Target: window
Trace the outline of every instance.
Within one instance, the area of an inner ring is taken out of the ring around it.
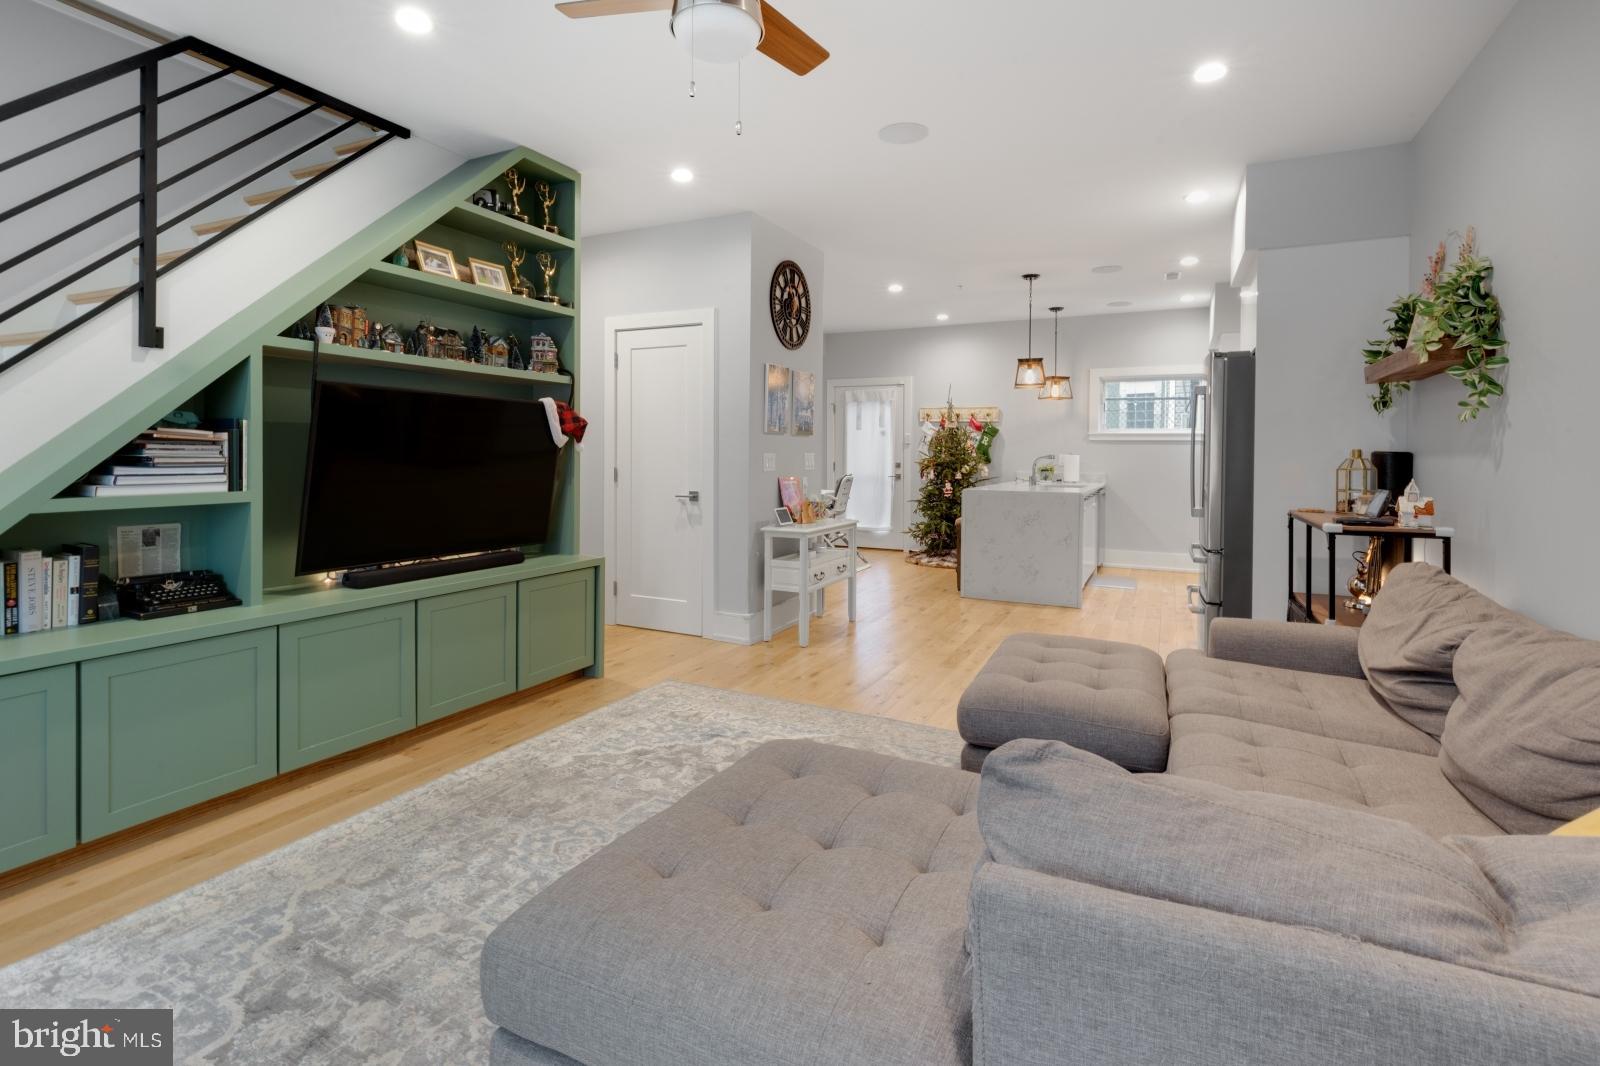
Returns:
[[[1094,417],[1091,438],[1103,440],[1187,440],[1195,413],[1196,388],[1203,380],[1203,371],[1189,367],[1135,367],[1091,371],[1090,380]]]

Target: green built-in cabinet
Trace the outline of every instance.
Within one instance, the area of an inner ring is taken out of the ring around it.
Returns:
[[[421,600],[416,604],[417,662],[417,722],[421,725],[518,690],[518,586],[510,583]]]
[[[182,567],[216,569],[244,603],[237,607],[157,620],[119,619],[0,640],[0,870],[9,869],[577,670],[598,676],[603,666],[602,560],[579,554],[579,454],[571,446],[561,453],[547,542],[521,545],[527,560],[521,565],[373,589],[350,589],[294,570],[312,396],[312,344],[291,337],[293,325],[324,303],[362,305],[370,318],[411,330],[421,318],[466,334],[475,326],[492,335],[546,333],[560,348],[561,371],[540,373],[340,346],[319,349],[316,368],[323,380],[526,400],[550,397],[584,408],[580,377],[581,179],[576,172],[525,147],[463,164],[164,362],[81,423],[67,445],[42,450],[0,471],[0,547],[46,549],[83,540],[101,545],[103,573],[116,577],[116,527],[174,523],[182,529]],[[78,479],[168,412],[182,407],[206,418],[247,419],[243,484],[237,491],[86,498],[64,495]],[[515,242],[527,255],[522,274],[542,289],[536,253],[554,255],[556,305],[399,267],[393,253],[417,238],[453,249],[459,264],[472,257],[505,263],[504,243]],[[485,185],[505,191],[508,168],[529,185],[522,206],[540,216],[528,224],[469,203]],[[557,234],[547,233],[531,191],[541,181],[555,190]]]
[[[18,866],[71,847],[76,840],[77,728],[77,675],[73,666],[61,666],[0,678],[0,870]]]
[[[277,647],[271,629],[200,640],[92,660],[80,668],[81,771],[79,812],[82,839],[90,840],[273,777],[277,773],[276,740]]]

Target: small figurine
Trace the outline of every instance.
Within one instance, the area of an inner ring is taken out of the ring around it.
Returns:
[[[470,200],[472,204],[484,209],[497,212],[502,210],[503,204],[497,190],[491,187],[486,187],[474,193]]]
[[[328,304],[324,304],[318,309],[314,332],[317,340],[323,344],[332,343],[336,333],[333,322],[332,311]]]
[[[371,350],[381,349],[382,323],[375,321],[369,321],[366,334],[362,338],[362,347]]]
[[[406,338],[404,349],[405,353],[420,356],[431,357],[434,338],[434,327],[424,319],[419,319],[417,326],[413,332]]]
[[[402,353],[405,349],[405,340],[397,328],[390,324],[382,330],[380,337],[380,346],[383,350],[393,353]]]
[[[485,360],[485,336],[475,324],[468,339],[466,349],[466,357],[469,362],[482,364]]]
[[[507,339],[508,343],[507,366],[512,369],[527,370],[527,363],[515,333],[509,335]]]
[[[402,267],[410,267],[411,261],[404,246],[402,246],[395,251],[388,259],[388,263]]]
[[[485,346],[484,361],[490,366],[504,368],[508,366],[509,360],[509,346],[506,337],[497,337],[488,338]]]
[[[559,353],[555,341],[548,334],[540,333],[531,337],[526,368],[533,372],[544,373],[560,373]]]

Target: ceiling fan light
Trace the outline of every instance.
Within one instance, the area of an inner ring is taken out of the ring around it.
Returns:
[[[1017,368],[1015,380],[1015,389],[1038,389],[1044,384],[1046,376],[1044,361],[1040,358],[1023,358],[1017,360]]]
[[[1039,397],[1045,400],[1071,400],[1073,396],[1070,381],[1070,376],[1050,375],[1045,378],[1044,386]]]
[[[756,50],[764,35],[760,0],[675,0],[671,25],[673,35],[700,60],[716,63],[733,63],[748,57]]]

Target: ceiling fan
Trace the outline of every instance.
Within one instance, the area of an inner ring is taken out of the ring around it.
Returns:
[[[571,19],[670,10],[672,34],[692,47],[696,57],[714,62],[736,62],[756,50],[798,75],[806,75],[830,57],[830,53],[764,0],[569,0],[555,6]]]

